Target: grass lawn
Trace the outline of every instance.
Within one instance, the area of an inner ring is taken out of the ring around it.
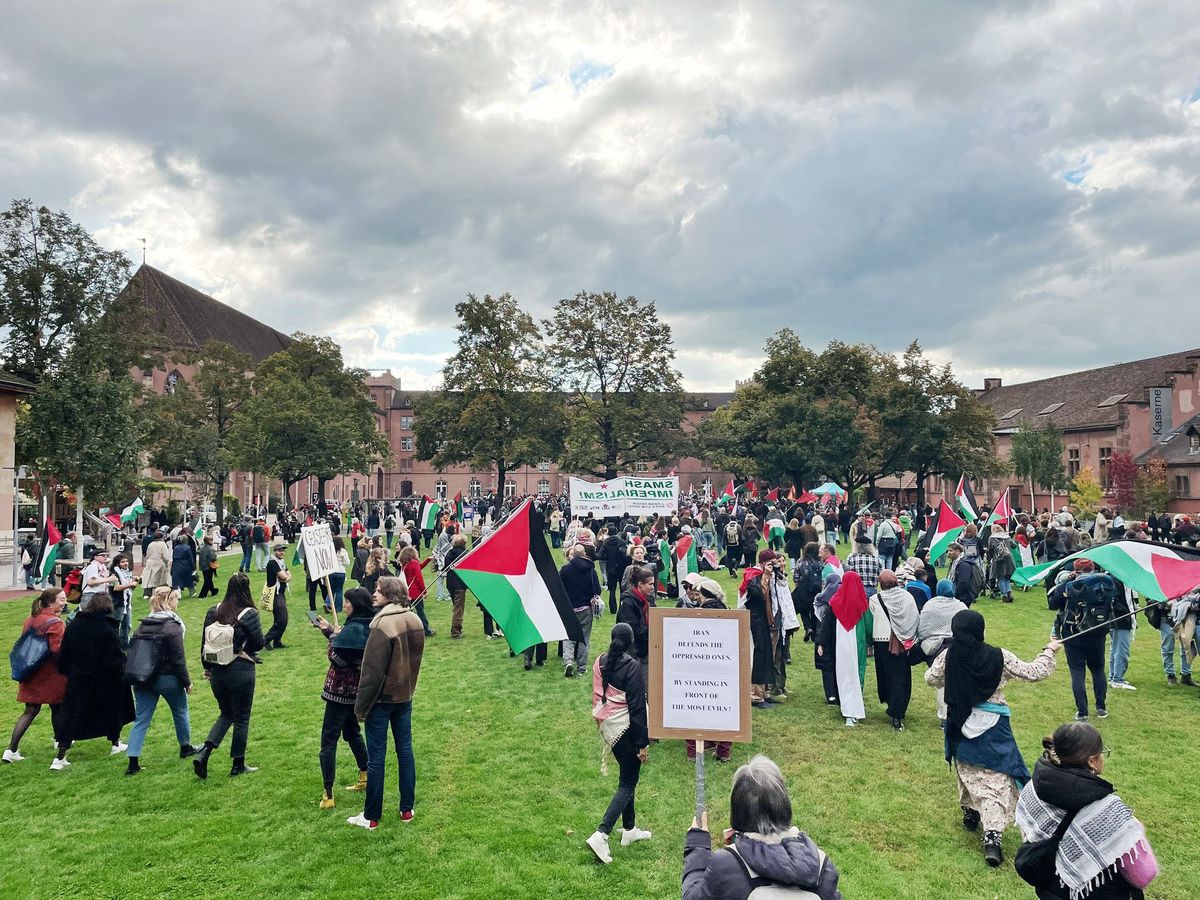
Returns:
[[[338,790],[336,810],[318,811],[321,783],[317,759],[326,641],[303,616],[307,605],[294,585],[286,650],[267,654],[259,669],[247,762],[261,770],[234,780],[226,777],[229,737],[214,756],[207,783],[194,778],[190,761],[179,761],[169,711],[160,703],[143,755],[144,772],[130,779],[103,739],[78,744],[64,773],[47,769],[53,754],[48,711],[44,711],[21,744],[26,761],[0,767],[0,819],[5,825],[0,897],[430,897],[678,897],[682,840],[692,815],[693,775],[680,741],[654,745],[638,791],[638,824],[654,831],[653,840],[622,850],[614,839],[614,864],[601,867],[582,843],[598,822],[617,780],[598,774],[599,742],[590,714],[590,678],[565,680],[552,650],[547,666],[527,673],[501,642],[483,639],[480,613],[469,595],[465,640],[449,640],[450,604],[429,601],[426,608],[438,635],[428,641],[412,719],[418,772],[416,820],[398,822],[395,758],[389,758],[384,823],[373,835],[344,823],[362,809],[362,795]],[[1004,898],[1033,896],[1010,866],[1019,841],[1013,828],[1004,837],[1005,865],[992,871],[982,863],[978,837],[962,831],[953,775],[944,762],[933,693],[916,670],[907,731],[895,734],[874,698],[874,674],[869,665],[866,688],[868,720],[847,730],[835,709],[824,705],[810,645],[796,644],[785,706],[753,714],[754,742],[734,749],[735,764],[763,751],[780,763],[791,785],[796,823],[824,848],[842,873],[841,886],[847,898]],[[1141,619],[1129,675],[1138,692],[1112,691],[1109,720],[1099,723],[1112,753],[1106,773],[1146,826],[1163,871],[1147,896],[1179,899],[1200,896],[1200,781],[1194,763],[1200,728],[1200,690],[1165,685],[1157,637]],[[1048,683],[1009,686],[1014,730],[1031,768],[1043,735],[1074,715],[1065,661],[1060,653],[1059,670]],[[1040,590],[1018,595],[1013,606],[982,600],[990,640],[1028,659],[1044,646],[1051,618]],[[201,743],[217,712],[198,663],[201,619],[210,602],[185,598],[181,606],[195,688],[190,701],[194,743]],[[732,766],[707,768],[712,831],[726,827]],[[20,600],[0,606],[0,633],[15,641],[29,604]],[[593,629],[593,656],[604,649],[613,618],[606,614]],[[13,701],[0,707],[0,732],[6,741],[20,707]],[[339,750],[340,785],[356,779],[353,759],[343,745]],[[236,570],[239,557],[222,558],[219,585]],[[134,622],[148,611],[139,599]],[[265,576],[254,574],[255,598]]]

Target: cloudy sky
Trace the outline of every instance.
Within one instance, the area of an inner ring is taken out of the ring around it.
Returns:
[[[105,242],[139,260],[144,236],[150,263],[283,330],[332,334],[358,366],[391,368],[413,387],[431,384],[452,341],[453,304],[467,294],[512,292],[535,315],[578,290],[608,290],[654,300],[674,327],[680,368],[693,389],[726,390],[758,366],[764,337],[786,324],[816,347],[836,337],[900,350],[914,337],[974,386],[991,373],[1010,381],[1200,346],[1200,20],[1193,0],[1059,2],[786,0],[733,4],[670,0],[611,2],[159,2],[10,3],[0,35],[0,203],[21,195],[69,212]]]

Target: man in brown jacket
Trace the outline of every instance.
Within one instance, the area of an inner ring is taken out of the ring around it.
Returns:
[[[368,752],[367,783],[363,813],[348,819],[347,823],[375,831],[382,814],[388,730],[393,732],[399,764],[401,822],[412,821],[416,778],[411,732],[412,699],[419,674],[425,637],[423,623],[410,607],[410,599],[403,579],[381,576],[376,585],[375,604],[379,611],[372,623],[363,656],[355,711],[359,721],[364,722]]]

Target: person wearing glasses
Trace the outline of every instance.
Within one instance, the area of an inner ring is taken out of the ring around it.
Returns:
[[[935,688],[944,687],[947,712],[945,731],[945,759],[953,762],[957,776],[963,827],[971,833],[983,826],[982,850],[986,864],[996,867],[1002,862],[1001,835],[1013,820],[1020,788],[1031,778],[1008,722],[1011,714],[1003,689],[1013,679],[1032,682],[1044,680],[1053,674],[1060,643],[1053,639],[1032,662],[1024,662],[1009,651],[985,643],[985,617],[968,608],[955,614],[951,622],[951,647],[936,658],[925,674],[926,683]]]
[[[1043,900],[1118,898],[1143,898],[1143,891],[1158,873],[1158,865],[1143,826],[1116,793],[1113,784],[1101,777],[1111,750],[1104,746],[1100,732],[1089,723],[1076,721],[1064,724],[1043,741],[1044,753],[1035,765],[1032,779],[1021,792],[1015,816],[1024,841],[1023,848],[1029,854],[1029,845],[1046,841],[1054,842],[1054,856],[1044,855],[1045,865],[1034,869],[1018,864],[1018,873],[1036,888],[1036,895]]]

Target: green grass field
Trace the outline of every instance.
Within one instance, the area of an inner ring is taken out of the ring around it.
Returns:
[[[213,758],[207,783],[194,778],[190,762],[179,760],[169,713],[161,703],[143,753],[144,772],[129,779],[103,739],[77,744],[66,772],[48,770],[53,753],[48,712],[44,711],[21,744],[26,761],[0,767],[0,818],[5,832],[0,897],[41,898],[400,896],[417,898],[578,897],[678,897],[682,841],[692,815],[693,775],[680,742],[654,744],[638,790],[638,821],[655,836],[624,851],[614,839],[614,864],[601,867],[582,843],[599,821],[617,778],[598,774],[599,742],[590,714],[590,679],[564,679],[553,650],[546,667],[526,673],[501,642],[483,639],[480,613],[469,596],[465,640],[449,640],[449,604],[429,601],[427,610],[438,635],[428,641],[412,719],[418,773],[416,821],[398,822],[395,758],[389,757],[384,822],[375,834],[349,827],[344,819],[362,810],[362,795],[338,790],[336,810],[318,811],[321,783],[317,757],[326,643],[304,616],[307,603],[294,588],[286,650],[266,655],[260,668],[247,760],[261,770],[241,779],[226,778],[228,739]],[[796,821],[836,862],[846,898],[1007,898],[1032,896],[1010,867],[1018,842],[1014,828],[1005,833],[1005,866],[989,871],[982,862],[977,837],[961,830],[953,775],[945,763],[932,693],[916,671],[907,731],[895,734],[874,698],[873,668],[867,674],[868,721],[846,730],[835,709],[824,705],[810,645],[795,645],[786,705],[753,714],[754,742],[734,749],[735,764],[763,751],[780,763],[791,785]],[[1163,871],[1148,897],[1200,897],[1200,778],[1194,765],[1200,729],[1200,690],[1165,685],[1156,635],[1141,620],[1129,676],[1140,690],[1111,692],[1109,720],[1099,723],[1112,753],[1106,773],[1146,826]],[[1074,715],[1064,658],[1049,683],[1010,686],[1014,730],[1031,768],[1042,736]],[[1044,645],[1051,619],[1041,591],[1030,591],[1010,606],[981,600],[990,639],[1029,659]],[[197,682],[191,701],[194,742],[201,743],[217,711],[198,664],[200,623],[210,601],[184,600],[179,610],[188,624],[189,665]],[[726,827],[732,766],[707,767],[712,831]],[[0,606],[0,633],[15,641],[29,604],[19,600]],[[614,618],[606,614],[593,629],[593,656],[603,651]],[[20,708],[14,699],[0,709],[0,731],[6,741]],[[339,751],[340,785],[354,781],[356,768],[344,745]],[[237,568],[237,556],[221,560],[220,585]],[[256,573],[252,584],[256,598],[264,576]],[[138,600],[134,620],[148,611]]]

